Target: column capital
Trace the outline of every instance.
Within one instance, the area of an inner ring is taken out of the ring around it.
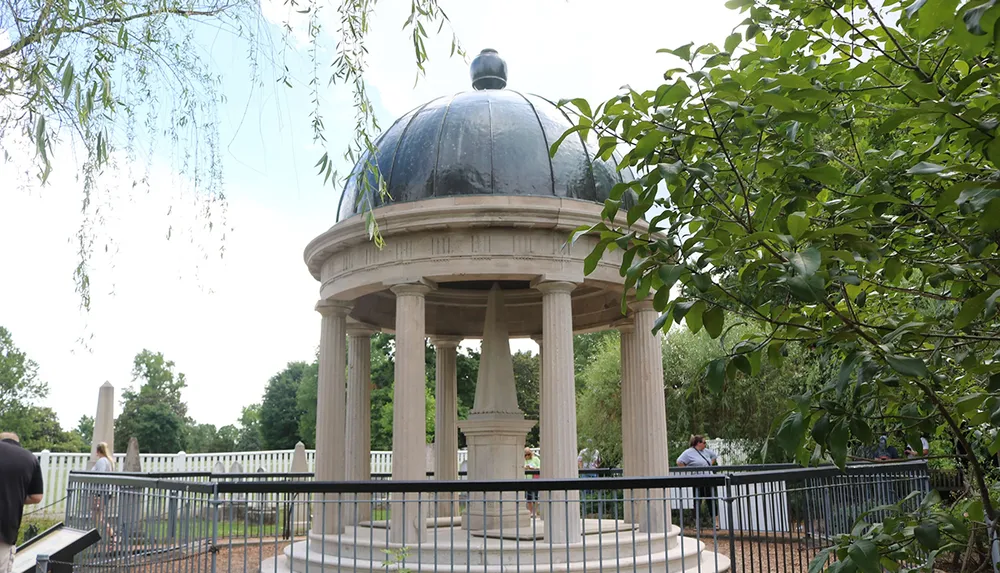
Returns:
[[[611,326],[623,334],[629,334],[635,332],[635,327],[634,322],[630,321],[626,321],[617,321]]]
[[[578,285],[578,283],[569,281],[557,280],[548,281],[543,280],[541,281],[532,281],[531,287],[545,294],[554,293],[571,293]]]
[[[350,322],[347,324],[346,331],[349,337],[369,337],[380,330],[376,327],[367,324],[355,322]]]
[[[534,334],[530,336],[531,340],[533,340],[540,348],[542,345],[544,336],[542,336],[544,335],[540,333],[538,334]]]
[[[349,314],[353,307],[353,303],[331,299],[324,299],[317,302],[315,306],[315,310],[324,316],[334,315],[345,316]]]
[[[643,300],[632,300],[627,303],[629,308],[635,312],[642,311],[655,311],[652,299],[651,298],[647,298]]]
[[[429,338],[431,343],[436,349],[447,348],[456,348],[464,338],[460,336],[433,336]]]
[[[409,283],[401,283],[390,285],[389,288],[396,296],[423,296],[433,290],[433,286],[424,282],[411,282]]]

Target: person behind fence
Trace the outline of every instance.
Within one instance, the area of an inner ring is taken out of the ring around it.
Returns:
[[[693,435],[690,439],[689,446],[676,460],[678,467],[709,467],[718,464],[718,455],[714,451],[707,448],[707,442],[703,435]],[[695,499],[707,501],[708,505],[709,515],[716,516],[716,495],[713,486],[696,486],[694,490]]]
[[[0,573],[9,573],[13,570],[15,549],[22,519],[24,506],[38,504],[43,500],[43,477],[38,459],[30,452],[21,447],[18,436],[12,433],[0,433]]]
[[[920,437],[921,449],[919,454],[911,445],[907,444],[904,450],[904,454],[909,458],[926,457],[929,455],[929,441],[924,437],[922,436]]]
[[[580,477],[598,477],[598,473],[585,471],[586,470],[597,470],[600,466],[600,454],[599,450],[595,448],[592,439],[588,439],[585,448],[581,449],[578,455],[578,468]]]
[[[536,472],[540,470],[540,457],[529,447],[525,447],[524,452],[524,469],[526,472],[525,477],[528,479],[536,479],[540,477]],[[527,506],[532,518],[537,517],[537,507],[538,491],[525,491]]]
[[[107,540],[108,538],[113,546],[116,542],[116,538],[114,529],[106,518],[107,510],[111,497],[111,493],[107,486],[97,486],[102,488],[93,496],[93,513],[98,529],[103,530],[107,532]],[[91,471],[102,473],[110,473],[115,471],[115,462],[109,451],[108,443],[102,442],[97,445],[96,450],[97,459],[94,466]]]
[[[888,439],[886,435],[880,436],[878,445],[875,447],[872,455],[872,459],[880,461],[885,461],[899,458],[898,450],[895,447],[888,444]]]

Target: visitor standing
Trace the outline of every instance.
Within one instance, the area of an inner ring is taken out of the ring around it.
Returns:
[[[713,465],[717,465],[718,457],[717,453],[707,448],[707,441],[702,435],[692,435],[689,443],[690,447],[683,452],[676,460],[678,466],[683,467],[708,467]]]
[[[97,445],[96,452],[97,460],[92,470],[94,472],[101,472],[99,473],[112,472],[115,470],[115,462],[109,452],[109,447],[107,443],[102,442]]]
[[[898,452],[896,448],[888,444],[888,439],[886,435],[882,435],[879,439],[878,445],[875,447],[872,458],[879,461],[886,461],[900,458],[899,457]]]
[[[43,495],[43,480],[39,462],[32,453],[22,448],[17,435],[12,433],[0,433],[0,573],[9,573],[13,570],[15,548],[22,518],[24,505],[41,503]]]
[[[716,452],[707,448],[707,442],[703,435],[694,435],[690,437],[689,447],[676,460],[678,467],[710,467],[718,464],[718,456]],[[710,514],[714,517],[716,513],[716,494],[713,486],[698,486],[694,488],[695,502],[699,508],[702,500],[707,501]]]
[[[929,442],[925,437],[921,436],[920,438],[921,448],[921,452],[919,455],[908,443],[904,451],[904,452],[908,458],[927,457],[929,454]]]
[[[116,545],[116,539],[114,529],[106,520],[106,509],[111,497],[109,490],[110,486],[102,486],[98,485],[99,490],[93,499],[93,512],[98,529],[106,532],[112,546]],[[115,471],[115,462],[109,451],[108,443],[102,442],[97,445],[96,451],[97,459],[94,466],[91,471],[101,473],[110,473]]]
[[[538,473],[540,470],[540,457],[529,447],[525,447],[524,452],[524,463],[525,477],[528,479],[536,479],[540,477]],[[527,507],[533,519],[537,516],[537,507],[538,491],[526,491]]]
[[[592,440],[588,439],[586,447],[580,450],[578,457],[578,468],[580,471],[580,477],[597,477],[597,472],[588,472],[584,470],[597,470],[600,466],[600,451],[594,447]]]

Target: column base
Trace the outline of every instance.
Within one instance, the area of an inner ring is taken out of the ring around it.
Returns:
[[[469,457],[468,480],[515,480],[524,478],[523,463],[525,436],[537,422],[512,415],[474,414],[472,418],[459,423],[459,428],[466,435]],[[462,522],[463,528],[471,531],[510,530],[528,526],[531,519],[525,502],[518,503],[525,498],[517,492],[492,493],[470,492],[466,514]]]

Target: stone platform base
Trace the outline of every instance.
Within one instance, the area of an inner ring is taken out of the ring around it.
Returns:
[[[584,539],[582,543],[549,545],[541,536],[545,524],[535,519],[534,532],[527,540],[518,536],[498,538],[475,535],[457,527],[429,528],[427,539],[419,544],[402,545],[388,542],[385,529],[358,526],[339,536],[328,536],[325,540],[311,534],[309,540],[287,545],[281,555],[263,562],[259,571],[269,573],[299,573],[303,572],[342,573],[407,570],[413,573],[449,572],[503,573],[518,570],[567,573],[590,571],[640,571],[652,573],[697,573],[726,572],[730,570],[730,558],[707,550],[704,542],[682,536],[675,525],[668,533],[653,534],[635,531],[629,524],[607,520],[583,520]]]

